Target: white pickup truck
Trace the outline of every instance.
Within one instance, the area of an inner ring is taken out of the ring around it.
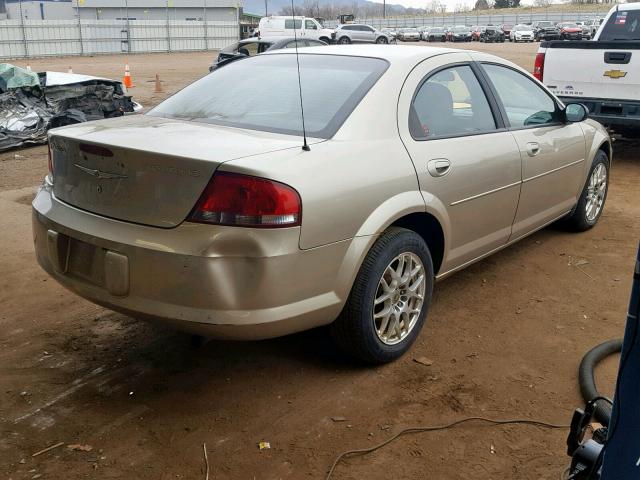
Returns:
[[[637,135],[640,130],[640,3],[618,4],[610,10],[591,41],[547,41],[541,43],[535,60],[534,75],[562,100],[567,103],[581,102],[589,109],[591,117],[621,133],[630,131]]]

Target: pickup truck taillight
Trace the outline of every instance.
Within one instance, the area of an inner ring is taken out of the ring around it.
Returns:
[[[52,149],[50,145],[47,145],[48,157],[48,168],[49,174],[51,181],[53,178],[53,158]]]
[[[544,69],[545,53],[537,53],[535,59],[533,74],[535,78],[542,82],[544,74]]]
[[[296,190],[289,186],[269,179],[227,172],[219,172],[214,174],[197,203],[189,219],[193,222],[242,227],[265,228],[291,227],[300,225],[302,208],[300,196]]]

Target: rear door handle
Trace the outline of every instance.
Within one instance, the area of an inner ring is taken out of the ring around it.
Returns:
[[[433,159],[428,162],[427,167],[429,174],[434,177],[441,177],[447,174],[450,170],[451,164],[449,160],[442,158],[437,159]]]
[[[530,142],[526,144],[526,150],[528,155],[532,157],[537,155],[540,151],[540,145],[536,142]]]

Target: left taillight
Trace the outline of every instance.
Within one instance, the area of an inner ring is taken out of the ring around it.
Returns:
[[[192,211],[188,221],[203,223],[232,226],[263,228],[278,228],[296,226],[301,224],[302,205],[300,197],[297,191],[288,185],[272,180],[264,178],[227,172],[219,172],[214,174]]]
[[[544,73],[545,53],[541,52],[536,54],[533,73],[533,76],[537,79],[542,82],[544,77]]]

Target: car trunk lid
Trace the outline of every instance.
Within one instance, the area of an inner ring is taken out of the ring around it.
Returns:
[[[53,191],[57,198],[75,207],[100,215],[120,220],[158,227],[170,228],[178,225],[188,216],[217,167],[227,161],[253,155],[300,146],[300,141],[297,137],[147,116],[131,116],[70,126],[51,131],[50,141],[53,164]]]

